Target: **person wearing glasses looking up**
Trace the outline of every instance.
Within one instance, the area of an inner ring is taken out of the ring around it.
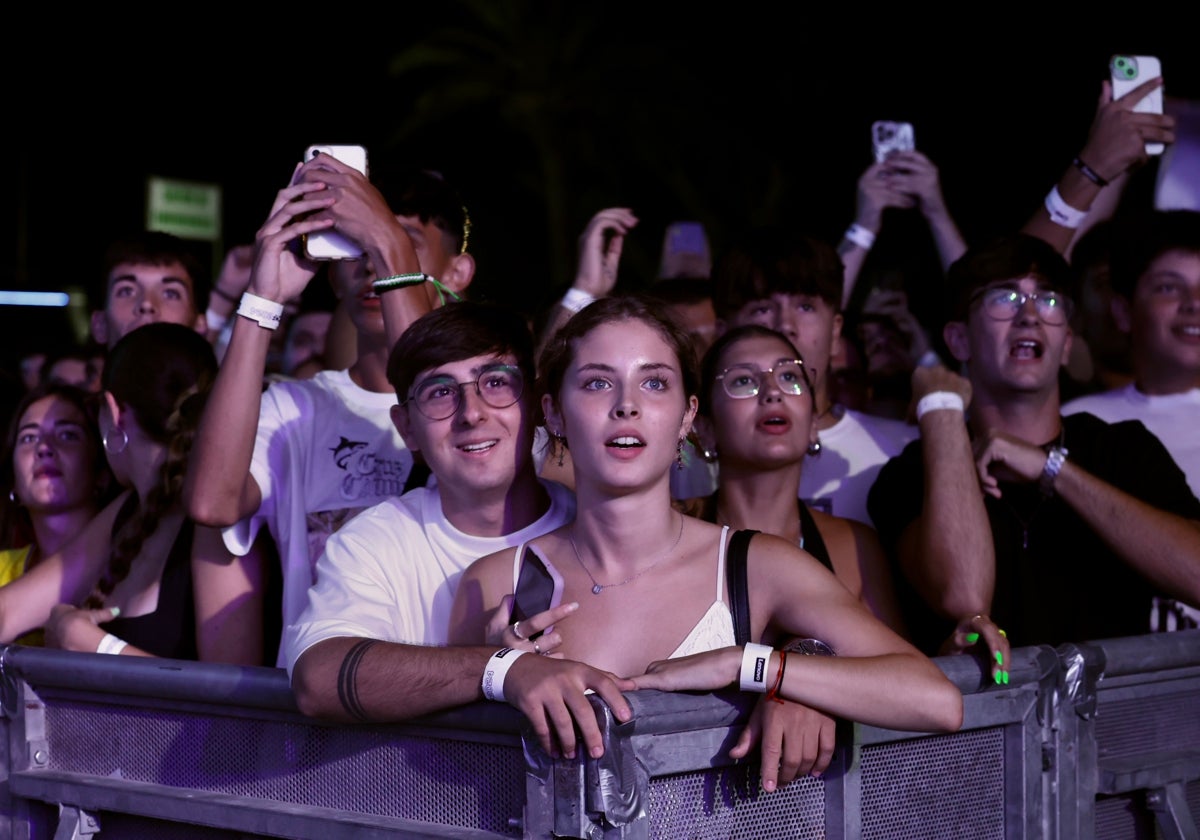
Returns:
[[[951,267],[947,284],[952,315],[943,332],[949,350],[966,369],[965,379],[943,368],[916,370],[913,388],[921,437],[885,466],[870,493],[869,506],[884,544],[899,562],[898,587],[908,628],[927,651],[951,632],[957,648],[986,643],[995,683],[1007,681],[1008,646],[1057,643],[1149,633],[1151,598],[1165,594],[1195,605],[1200,599],[1200,507],[1166,448],[1138,421],[1109,424],[1087,413],[1062,417],[1058,375],[1071,347],[1069,267],[1050,245],[1029,235],[1014,235],[970,250]],[[917,597],[905,598],[905,585],[911,585]]]

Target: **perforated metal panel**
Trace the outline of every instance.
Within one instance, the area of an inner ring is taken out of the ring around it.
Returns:
[[[180,712],[57,702],[45,707],[50,761],[47,769],[105,776],[309,805],[515,835],[524,803],[524,758],[518,742],[512,746],[418,737],[359,727],[317,727],[254,719],[207,717]]]
[[[1004,728],[994,727],[952,735],[924,738],[863,748],[861,758],[862,840],[932,840],[936,838],[1004,838],[1005,794]]]
[[[1149,752],[1200,746],[1200,693],[1193,688],[1189,694],[1182,692],[1144,696],[1114,701],[1105,698],[1102,692],[1095,720],[1095,734],[1100,755],[1118,757],[1141,754]]]
[[[825,837],[825,801],[823,780],[811,778],[801,779],[773,794],[761,793],[757,768],[745,764],[711,771],[666,776],[651,780],[647,809],[653,838],[687,838],[691,840],[768,840],[772,838],[792,838],[807,840]]]

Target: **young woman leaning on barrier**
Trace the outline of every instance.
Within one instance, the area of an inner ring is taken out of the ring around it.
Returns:
[[[8,642],[27,630],[46,625],[46,645],[79,651],[262,664],[261,570],[228,554],[218,531],[194,525],[183,513],[180,492],[194,430],[217,365],[211,346],[190,328],[158,322],[131,331],[113,347],[105,365],[99,423],[100,435],[112,472],[125,491],[91,520],[74,538],[23,576],[0,589],[0,641]]]
[[[746,690],[796,701],[828,714],[895,729],[950,732],[962,724],[962,696],[933,663],[871,614],[827,569],[794,543],[770,534],[755,534],[745,550],[750,644],[738,645],[731,605],[740,612],[726,585],[725,563],[731,555],[729,529],[679,514],[670,502],[669,475],[696,411],[696,377],[688,338],[642,298],[610,297],[589,305],[566,324],[546,348],[539,367],[547,429],[559,445],[570,445],[577,492],[577,520],[525,545],[485,557],[468,568],[457,591],[451,622],[452,643],[484,643],[491,611],[515,597],[517,618],[532,616],[554,603],[578,602],[578,608],[554,628],[561,641],[554,653],[621,675],[630,675],[639,688],[711,690],[738,683]],[[531,600],[515,583],[524,576],[548,580],[553,597]],[[791,654],[775,649],[796,637],[821,640],[836,656],[804,655],[822,648],[811,640]]]

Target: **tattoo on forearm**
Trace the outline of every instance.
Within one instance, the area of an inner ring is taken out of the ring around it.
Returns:
[[[362,706],[358,693],[357,682],[357,673],[362,660],[368,650],[380,642],[368,639],[361,641],[352,647],[345,656],[339,672],[338,683],[338,695],[343,708],[354,718],[360,721],[367,721],[368,717]]]

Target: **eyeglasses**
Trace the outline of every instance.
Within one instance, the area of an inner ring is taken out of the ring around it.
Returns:
[[[781,359],[770,368],[763,370],[749,364],[732,365],[721,372],[714,378],[722,383],[725,393],[732,398],[739,399],[756,397],[766,385],[768,376],[773,376],[775,385],[782,393],[790,395],[800,395],[805,392],[806,380],[802,361],[794,359]]]
[[[463,400],[463,389],[472,385],[485,404],[493,408],[506,408],[516,403],[522,397],[524,378],[519,368],[509,365],[498,364],[485,367],[476,379],[464,382],[458,382],[448,375],[431,376],[414,387],[405,403],[413,402],[421,413],[430,420],[441,420],[453,416],[459,409]]]
[[[982,301],[982,310],[988,317],[998,321],[1012,321],[1029,300],[1034,300],[1039,320],[1050,325],[1063,325],[1070,319],[1073,309],[1072,301],[1065,295],[1058,291],[1045,290],[1027,294],[1015,289],[999,287],[981,290],[972,297],[972,302],[978,300]]]

